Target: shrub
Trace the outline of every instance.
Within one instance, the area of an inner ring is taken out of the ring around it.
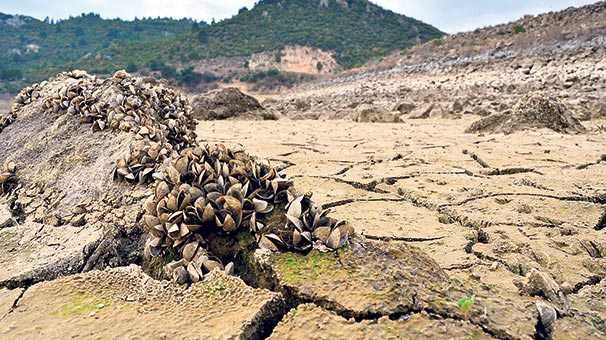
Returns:
[[[514,33],[517,34],[521,33],[525,33],[526,31],[525,27],[521,25],[515,25],[513,29]]]

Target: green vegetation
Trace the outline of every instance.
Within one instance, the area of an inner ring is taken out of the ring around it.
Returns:
[[[228,288],[228,283],[224,279],[220,278],[206,282],[202,286],[203,291],[211,298],[218,299],[224,296],[229,293]]]
[[[92,13],[55,22],[48,20],[41,21],[30,17],[0,14],[0,56],[4,62],[0,66],[0,92],[13,89],[48,77],[65,70],[79,68],[98,74],[109,74],[118,69],[126,69],[131,72],[142,71],[155,71],[184,85],[191,86],[213,80],[211,74],[197,73],[191,67],[195,61],[214,57],[247,56],[258,52],[278,51],[286,45],[307,45],[334,52],[338,62],[345,67],[359,66],[371,58],[383,56],[394,50],[408,47],[419,41],[426,41],[441,37],[443,32],[417,20],[385,10],[365,0],[347,0],[345,6],[342,1],[328,0],[326,6],[319,0],[261,0],[251,9],[242,8],[234,17],[215,23],[208,24],[187,19],[149,18],[126,21],[118,19],[104,19]],[[276,52],[275,58],[278,62],[283,55]]]
[[[320,0],[261,0],[253,9],[245,11],[234,17],[208,27],[210,56],[227,55],[249,55],[257,52],[277,50],[285,45],[294,44],[318,47],[324,50],[334,51],[338,62],[345,67],[359,66],[371,58],[385,55],[391,51],[408,47],[414,44],[416,40],[426,41],[443,36],[442,32],[431,26],[414,19],[386,10],[365,0],[348,0],[346,6],[334,0],[327,1],[327,7],[322,6]]]
[[[515,25],[513,29],[515,34],[524,33],[526,32],[526,30],[524,26],[517,24],[519,25]]]
[[[458,300],[457,305],[461,312],[467,315],[470,313],[475,303],[475,298],[474,296],[468,297],[470,296],[465,296]]]
[[[3,62],[0,68],[0,81],[13,85],[23,85],[46,78],[62,71],[75,68],[81,68],[93,73],[108,74],[123,68],[132,72],[144,68],[154,60],[184,60],[191,58],[186,49],[179,49],[176,37],[191,33],[192,27],[206,25],[188,19],[176,20],[163,18],[128,21],[102,19],[98,14],[85,14],[62,21],[52,22],[48,20],[42,21],[29,17],[19,16],[11,16],[0,14],[0,56]]]
[[[272,69],[264,71],[258,71],[250,72],[240,77],[240,81],[253,84],[256,89],[274,89],[282,86],[289,87],[303,80],[311,79],[311,76],[302,74],[282,72],[276,69]]]

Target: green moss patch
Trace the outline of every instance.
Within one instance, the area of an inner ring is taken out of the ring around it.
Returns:
[[[65,304],[61,306],[54,312],[50,315],[57,316],[67,318],[77,316],[90,314],[91,313],[100,311],[108,307],[111,304],[109,302],[100,298],[95,297],[87,295],[79,295],[71,300],[70,302]]]
[[[317,251],[313,251],[307,255],[302,255],[294,253],[286,253],[277,255],[275,259],[276,268],[280,277],[285,283],[293,285],[299,285],[311,280],[316,280],[324,277],[333,278],[337,275],[343,275],[344,269],[340,267],[333,253],[322,253]]]

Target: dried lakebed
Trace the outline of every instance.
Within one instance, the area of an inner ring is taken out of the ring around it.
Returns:
[[[463,132],[473,119],[452,120],[433,119],[400,124],[364,124],[341,121],[200,122],[197,128],[202,142],[242,146],[251,154],[271,160],[273,166],[285,167],[300,192],[314,191],[314,201],[332,209],[334,217],[349,221],[361,236],[353,239],[349,248],[324,254],[315,251],[306,256],[290,253],[273,255],[260,249],[236,261],[236,272],[243,280],[215,273],[207,281],[185,286],[154,280],[134,266],[81,273],[106,235],[87,227],[76,233],[64,226],[61,233],[52,233],[52,227],[32,223],[0,230],[1,256],[16,260],[0,271],[0,338],[53,338],[61,336],[116,338],[120,337],[171,338],[353,338],[360,339],[414,337],[454,339],[483,338],[520,339],[541,338],[547,333],[558,339],[605,337],[606,243],[603,215],[606,208],[606,162],[600,161],[606,144],[606,134],[562,135],[545,130],[507,135],[470,135]],[[63,275],[45,275],[49,268],[63,267]],[[558,320],[549,320],[551,310]]]

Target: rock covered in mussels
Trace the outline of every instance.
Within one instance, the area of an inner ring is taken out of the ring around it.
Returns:
[[[0,114],[0,132],[2,132],[2,130],[11,124],[15,119],[15,115],[12,113],[8,113],[6,114]]]
[[[84,123],[90,124],[93,131],[108,129],[136,133],[140,141],[131,145],[129,158],[117,160],[113,178],[134,182],[152,182],[151,174],[158,169],[158,165],[175,152],[188,148],[195,143],[194,122],[190,114],[191,108],[186,97],[160,84],[147,82],[142,78],[132,76],[124,71],[118,71],[112,77],[104,79],[92,76],[81,70],[62,73],[47,81],[23,89],[16,97],[12,112],[16,112],[39,98],[43,98],[42,108],[46,113],[76,115]],[[8,117],[13,120],[15,115],[11,113]]]
[[[249,234],[254,245],[274,251],[292,251],[305,252],[315,249],[326,251],[337,249],[347,244],[350,231],[346,225],[328,217],[328,212],[311,201],[311,194],[298,196],[286,175],[265,161],[257,160],[241,150],[230,149],[222,145],[200,146],[193,131],[194,123],[187,99],[176,92],[155,83],[147,83],[142,78],[132,77],[123,71],[117,71],[112,78],[100,79],[79,71],[72,71],[24,89],[16,98],[11,117],[34,114],[42,110],[45,115],[80,119],[81,123],[90,125],[93,132],[109,130],[131,134],[134,138],[128,142],[128,152],[115,160],[112,176],[115,181],[122,181],[145,186],[155,181],[153,195],[146,200],[139,222],[146,229],[148,236],[144,252],[154,257],[167,255],[175,260],[163,266],[167,276],[180,283],[197,282],[212,270],[223,270],[231,275],[235,267],[213,249],[217,238],[233,240],[241,232]],[[33,103],[37,103],[35,110],[20,110]],[[5,179],[6,183],[13,183],[14,171]]]
[[[292,192],[292,182],[283,174],[266,162],[256,160],[241,150],[233,150],[221,145],[188,148],[184,150],[161,171],[151,175],[157,180],[153,195],[145,202],[143,219],[149,238],[146,244],[146,252],[153,256],[163,256],[168,250],[178,254],[179,260],[167,264],[164,269],[167,275],[178,282],[197,282],[207,273],[215,269],[224,270],[229,273],[233,271],[233,263],[224,267],[219,259],[211,256],[208,250],[209,239],[216,235],[232,236],[241,231],[252,233],[259,246],[275,251],[286,250],[307,251],[316,246],[322,249],[335,249],[346,244],[349,235],[341,230],[341,224],[327,217],[327,212],[312,203],[309,195],[295,197]]]

